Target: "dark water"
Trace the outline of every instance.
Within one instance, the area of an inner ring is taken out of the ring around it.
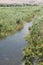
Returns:
[[[28,22],[30,23],[25,23],[24,28],[20,31],[13,35],[7,37],[1,40],[0,41],[0,65],[22,65],[22,49],[25,45],[26,47],[27,42],[24,38],[24,36],[28,33],[28,29],[32,24],[32,22]]]

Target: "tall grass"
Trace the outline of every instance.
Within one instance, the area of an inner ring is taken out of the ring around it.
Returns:
[[[25,22],[28,21],[28,22],[32,20],[32,19],[36,14],[38,11],[39,9],[40,11],[40,6],[25,6],[21,7],[0,7],[0,37],[3,37],[8,35],[12,33],[14,33],[24,27],[23,26],[24,20]]]
[[[36,65],[34,64],[39,65],[43,65],[43,8],[41,6],[40,10],[34,18],[33,20],[33,24],[31,28],[29,29],[30,31],[29,35],[27,35],[26,40],[27,40],[29,44],[28,45],[23,51],[23,58],[25,65]]]

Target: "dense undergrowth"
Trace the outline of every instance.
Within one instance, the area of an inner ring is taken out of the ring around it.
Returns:
[[[16,33],[14,32],[18,31],[23,28],[24,20],[26,22],[27,21],[31,21],[32,19],[36,14],[36,13],[40,11],[41,6],[25,6],[21,7],[0,7],[0,38],[4,37],[12,33]]]
[[[26,37],[26,39],[28,42],[28,46],[24,48],[23,53],[23,58],[25,65],[43,65],[43,7],[41,7],[40,12],[38,12],[36,16],[35,16],[33,20],[33,24],[31,28],[29,28],[30,32]]]

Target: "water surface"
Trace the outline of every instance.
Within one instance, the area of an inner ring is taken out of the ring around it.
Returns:
[[[27,33],[28,33],[28,29],[31,25],[32,27],[32,22],[28,22],[30,23],[25,23],[24,28],[20,31],[14,34],[3,39],[0,39],[0,65],[22,65],[22,48],[26,46],[27,44],[27,42],[24,38]]]

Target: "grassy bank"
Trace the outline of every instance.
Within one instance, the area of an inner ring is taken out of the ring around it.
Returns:
[[[40,12],[38,12],[36,16],[35,16],[33,20],[33,24],[31,28],[29,28],[30,32],[27,36],[26,39],[28,42],[28,46],[24,49],[23,54],[23,59],[25,63],[25,65],[36,65],[34,64],[39,65],[43,65],[43,7],[40,8]]]
[[[26,22],[27,21],[31,21],[32,19],[36,14],[36,13],[40,11],[40,7],[42,6],[25,6],[21,7],[0,7],[0,38],[8,35],[12,33],[14,33],[24,27],[23,26],[24,20]]]

